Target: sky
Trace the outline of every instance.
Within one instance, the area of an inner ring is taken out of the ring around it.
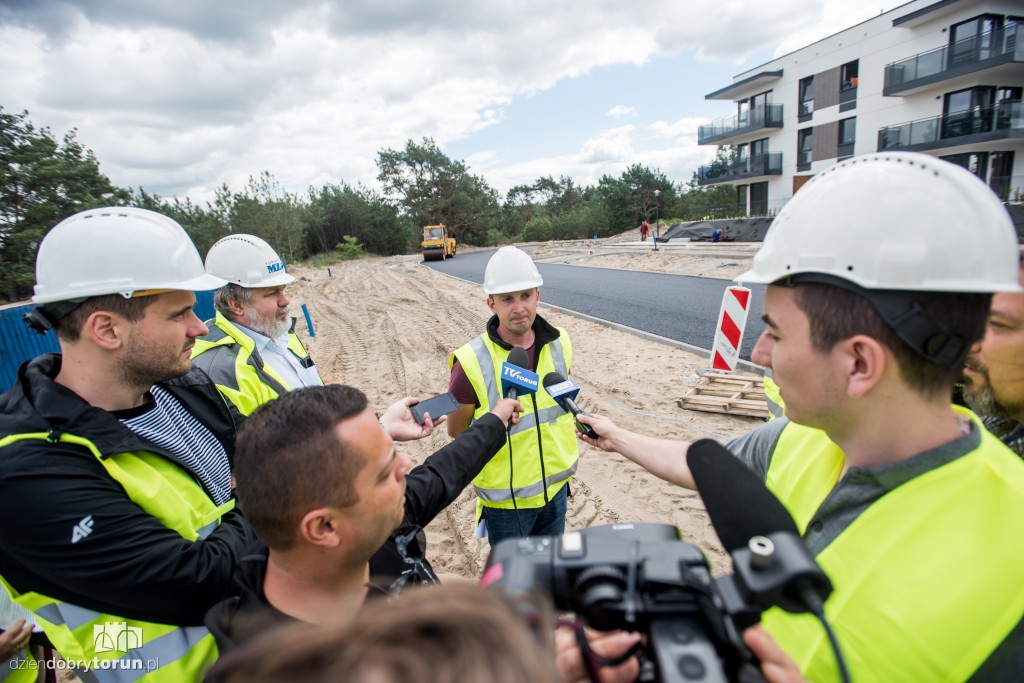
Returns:
[[[731,83],[737,74],[897,6],[836,0],[209,0],[0,0],[0,106],[8,113],[28,112],[28,120],[59,138],[73,128],[115,185],[205,203],[222,184],[241,191],[250,177],[271,171],[283,190],[304,195],[308,188],[344,183],[378,189],[376,159],[382,149],[402,149],[408,140],[432,139],[446,155],[463,163],[500,193],[545,176],[569,176],[579,185],[591,185],[605,174],[617,177],[632,164],[645,165],[682,184],[714,156],[714,146],[697,146],[698,125],[734,113],[732,102],[705,100],[705,95]]]

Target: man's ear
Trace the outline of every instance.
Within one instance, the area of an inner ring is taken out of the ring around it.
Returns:
[[[852,398],[860,398],[877,385],[886,372],[893,359],[891,354],[884,345],[875,338],[865,335],[856,335],[838,343],[834,351],[839,353],[842,360],[846,378],[846,394]]]
[[[344,531],[343,520],[335,508],[323,507],[309,511],[305,514],[300,522],[299,529],[299,535],[302,540],[311,544],[331,548],[336,547],[342,543]]]
[[[228,309],[236,319],[243,319],[246,313],[247,309],[246,305],[243,302],[236,298],[232,298],[227,301]]]
[[[132,323],[121,316],[103,310],[90,313],[83,326],[79,337],[85,337],[101,348],[107,350],[116,350],[124,346]]]
[[[494,311],[494,306],[493,297],[490,295],[488,295],[486,301],[488,307],[493,314]]]

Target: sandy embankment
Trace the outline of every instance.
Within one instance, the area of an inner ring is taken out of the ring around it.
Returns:
[[[326,381],[350,384],[365,390],[373,406],[383,408],[403,396],[427,397],[445,391],[449,375],[447,359],[450,352],[481,332],[489,314],[481,288],[421,267],[419,255],[372,258],[332,265],[333,278],[325,270],[289,269],[299,280],[288,289],[296,310],[305,302],[314,321],[316,336],[310,339],[300,318],[298,329]],[[545,308],[540,314],[568,330],[574,345],[573,378],[583,387],[578,400],[583,409],[605,414],[620,424],[650,435],[675,439],[720,438],[741,434],[760,423],[759,419],[683,410],[676,400],[697,382],[696,370],[707,366],[707,360],[695,354]],[[687,540],[702,548],[718,573],[729,566],[697,495],[657,479],[629,461],[582,444],[579,471],[573,481],[567,529],[624,521],[673,523],[682,529]],[[592,241],[542,244],[530,253],[539,261],[731,278],[748,267],[757,244],[694,244],[685,249],[637,250],[622,244],[634,236],[628,233],[595,246]],[[428,527],[429,558],[439,574],[478,578],[489,551],[487,541],[473,537],[474,496],[470,488]],[[442,427],[422,441],[403,444],[404,451],[417,463],[449,441]]]

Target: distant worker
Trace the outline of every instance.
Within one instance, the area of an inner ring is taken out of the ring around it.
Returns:
[[[209,274],[226,280],[227,284],[216,291],[214,301],[216,316],[209,324],[211,332],[196,341],[192,361],[211,377],[223,395],[244,415],[249,415],[259,406],[288,391],[304,386],[319,386],[323,384],[312,359],[296,335],[290,331],[289,300],[285,293],[286,286],[294,281],[294,277],[287,273],[284,262],[269,244],[259,237],[245,234],[233,234],[221,239],[212,246],[206,257],[206,269]]]
[[[985,335],[981,343],[974,346],[966,362],[963,395],[968,405],[980,415],[986,427],[1018,455],[1024,456],[1024,292],[1001,292],[994,295]],[[1024,287],[1024,262],[1020,270],[1020,281]]]
[[[533,535],[560,535],[564,531],[569,481],[578,465],[578,446],[573,418],[541,386],[536,393],[520,397],[524,412],[518,424],[511,429],[509,442],[486,466],[476,480],[478,533],[486,533],[492,546],[504,538]],[[448,416],[448,433],[454,437],[500,402],[502,365],[515,347],[525,350],[530,370],[538,374],[541,380],[553,371],[568,379],[572,360],[572,347],[567,331],[553,326],[537,314],[542,278],[532,259],[517,247],[509,246],[499,249],[487,263],[484,280],[487,305],[494,315],[487,321],[485,333],[456,350],[448,359],[452,371],[449,388],[460,404],[460,409]]]
[[[169,217],[138,208],[110,207],[83,211],[60,222],[41,241],[36,262],[35,308],[27,317],[37,330],[55,329],[62,353],[41,355],[20,367],[14,388],[0,396],[0,548],[0,575],[14,601],[32,612],[51,643],[66,660],[93,665],[87,680],[108,680],[98,674],[130,674],[132,680],[193,681],[217,655],[214,639],[201,624],[210,606],[234,593],[232,578],[239,557],[256,538],[234,505],[230,468],[235,436],[234,416],[207,375],[191,366],[189,356],[194,340],[209,331],[193,312],[195,290],[220,288],[224,281],[205,272],[202,260],[184,229]]]

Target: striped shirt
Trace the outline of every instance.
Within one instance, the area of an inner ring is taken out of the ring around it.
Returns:
[[[155,385],[149,390],[153,400],[132,411],[120,411],[116,413],[123,424],[140,436],[154,443],[168,451],[196,476],[217,505],[227,502],[231,496],[231,475],[227,453],[222,445],[207,428],[194,417],[166,390]]]

